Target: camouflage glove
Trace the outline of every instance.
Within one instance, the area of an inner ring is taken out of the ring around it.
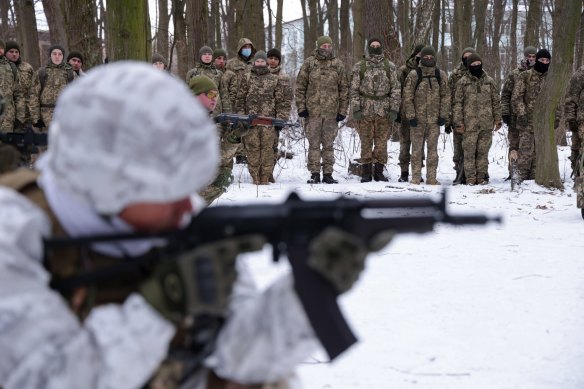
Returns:
[[[527,126],[528,124],[528,117],[525,115],[521,115],[523,116],[517,116],[517,124],[521,126]]]
[[[353,118],[356,120],[362,120],[363,118],[363,114],[361,110],[358,110],[353,112]]]
[[[366,256],[370,252],[379,250],[387,245],[394,235],[391,233],[382,233],[375,237],[369,247],[361,238],[335,227],[329,227],[310,243],[308,265],[331,283],[340,294],[349,290],[357,279],[364,268]]]
[[[309,113],[306,109],[298,113],[298,116],[303,118],[307,118],[309,117]]]
[[[144,298],[164,317],[173,322],[178,323],[188,316],[201,315],[222,315],[226,310],[237,275],[235,267],[236,256],[241,253],[260,250],[264,246],[265,240],[259,236],[245,236],[202,245],[190,251],[184,253],[175,259],[163,258],[154,270],[153,275],[141,284],[139,289]]]
[[[510,125],[511,121],[511,116],[509,115],[502,115],[502,119],[503,121],[506,125]]]
[[[389,110],[388,117],[390,123],[395,122],[399,114],[397,111],[391,110],[390,112]]]
[[[572,133],[578,133],[578,124],[576,120],[573,119],[568,121],[569,128]]]
[[[414,127],[414,128],[418,126],[418,122],[416,118],[412,119],[410,119],[409,122],[410,127]]]

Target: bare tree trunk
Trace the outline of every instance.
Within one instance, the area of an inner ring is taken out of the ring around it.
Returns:
[[[565,92],[571,74],[574,52],[573,48],[580,16],[582,9],[581,1],[561,0],[556,0],[555,9],[553,16],[553,50],[554,56],[552,60],[548,75],[542,86],[536,105],[543,108],[534,111],[534,127],[537,156],[535,182],[549,188],[563,189],[558,166],[558,160],[556,142],[554,131],[555,113],[560,101]]]
[[[67,41],[66,36],[64,19],[62,13],[60,12],[61,6],[61,0],[42,0],[43,8],[49,29],[50,37],[52,44],[59,44],[65,46]],[[68,50],[68,47],[64,48]]]
[[[6,39],[9,35],[9,30],[8,26],[9,26],[8,12],[10,5],[10,1],[8,0],[0,0],[0,36],[4,38],[2,39]]]
[[[339,55],[345,64],[345,68],[350,68],[352,61],[352,36],[350,31],[349,20],[349,15],[350,9],[349,0],[341,0],[340,15],[340,26],[340,40]]]
[[[272,15],[271,0],[266,0],[266,2],[268,10],[268,40],[266,48],[269,50],[269,49],[274,48],[273,30]]]
[[[98,30],[97,23],[97,12],[95,0],[61,0],[61,8],[55,11],[61,12],[65,25],[65,29],[67,41],[62,43],[71,51],[80,51],[84,56],[84,69],[88,69],[103,62],[100,42],[97,35]]]
[[[187,52],[188,50],[187,64],[189,68],[193,67],[198,60],[199,60],[198,51],[201,47],[208,44],[207,39],[208,25],[207,25],[209,16],[208,13],[208,4],[206,0],[186,0],[186,12],[185,19],[187,30]]]
[[[474,10],[475,20],[475,31],[473,39],[475,49],[479,53],[485,54],[486,37],[485,36],[485,24],[487,8],[487,0],[475,0],[474,4],[475,4]]]
[[[442,1],[442,7],[441,12],[442,16],[441,21],[442,19],[441,28],[440,45],[442,53],[441,60],[442,60],[441,64],[441,68],[446,71],[449,70],[447,64],[448,64],[448,60],[452,52],[447,52],[445,46],[446,21],[447,20],[446,7],[446,1]]]
[[[584,58],[584,10],[580,17],[580,22],[578,34],[578,43],[576,47],[576,57],[574,65],[573,70],[575,70],[581,66],[582,66]],[[584,0],[583,3],[584,5]]]
[[[491,57],[494,61],[492,65],[492,69],[488,73],[493,75],[497,85],[499,88],[501,85],[501,75],[500,46],[499,46],[501,34],[501,29],[504,11],[506,6],[506,0],[493,0],[493,29],[492,38]]]
[[[362,60],[364,53],[365,40],[364,23],[364,0],[354,0],[352,9],[353,13],[353,24],[354,28],[353,39],[353,56],[356,61]]]
[[[517,47],[517,37],[516,30],[517,32],[518,14],[518,4],[519,0],[512,0],[513,2],[512,8],[511,23],[510,31],[511,31],[510,43],[511,49],[511,68],[513,68],[516,63],[518,58]]]
[[[429,42],[429,37],[432,25],[432,14],[434,6],[435,0],[424,0],[417,3],[415,26],[413,34],[415,41],[424,42]]]
[[[160,54],[168,60],[170,60],[169,55],[169,26],[170,16],[168,8],[168,0],[158,0],[158,8],[159,12],[158,19],[158,29],[156,33],[156,52]]]
[[[310,24],[308,15],[306,7],[306,0],[300,0],[302,9],[303,18],[303,22],[304,52],[304,59],[309,57],[313,49],[314,45],[314,41],[310,42]]]
[[[364,10],[365,18],[364,26],[366,38],[376,37],[382,40],[385,55],[395,61],[399,60],[400,48],[399,41],[394,32],[393,9],[391,2],[386,0],[370,0],[366,2],[366,9]]]
[[[438,51],[443,51],[439,45],[440,29],[440,24],[441,8],[442,0],[436,0],[434,4],[433,12],[432,17],[432,40],[431,45]]]
[[[308,47],[314,47],[315,43],[318,38],[318,23],[317,0],[308,0],[309,14],[309,42],[312,44]]]
[[[413,50],[414,45],[410,29],[409,10],[409,2],[406,2],[406,0],[398,0],[398,4],[397,11],[398,16],[397,20],[402,42],[402,47],[405,47],[407,51]]]
[[[216,1],[211,1],[211,20],[213,20],[213,43],[216,48],[223,47],[222,41],[221,30],[221,20],[220,3]]]
[[[542,5],[541,0],[529,0],[529,6],[527,15],[526,28],[524,39],[524,47],[531,46],[540,47],[539,38],[539,31],[541,23],[542,11]]]
[[[339,13],[338,4],[338,0],[330,0],[324,4],[327,4],[327,10],[329,30],[329,35],[333,42],[333,46],[338,49],[339,45],[339,19],[338,15]]]
[[[174,23],[175,45],[177,53],[177,76],[182,79],[184,79],[188,70],[189,56],[187,41],[186,30],[187,28],[184,14],[185,6],[184,0],[173,0],[173,17]]]
[[[38,68],[41,64],[40,57],[40,51],[38,43],[39,42],[34,4],[32,0],[20,0],[15,3],[15,10],[17,22],[17,38],[20,43],[21,55],[23,59],[31,64],[34,69]]]
[[[276,26],[275,31],[275,47],[281,49],[282,47],[282,35],[283,13],[283,0],[277,0]]]
[[[146,61],[150,59],[150,38],[149,23],[148,2],[143,0],[116,0],[107,2],[108,28],[108,56],[110,61],[115,61],[131,59]]]

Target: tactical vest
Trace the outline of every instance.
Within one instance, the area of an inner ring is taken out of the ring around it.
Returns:
[[[138,286],[146,278],[148,273],[137,270],[130,274],[113,277],[107,281],[101,282],[94,285],[80,288],[71,289],[55,288],[70,304],[73,311],[81,318],[86,317],[92,307],[108,303],[121,303],[132,293],[138,290]],[[45,256],[44,266],[52,277],[51,285],[55,286],[58,280],[73,276],[83,271],[88,271],[110,266],[125,259],[110,257],[93,251],[75,247],[68,247],[53,250]],[[48,216],[51,223],[51,237],[68,237],[67,233],[52,210],[42,190],[37,183],[39,173],[28,169],[19,169],[13,172],[0,176],[0,186],[6,186],[15,190],[37,205]]]

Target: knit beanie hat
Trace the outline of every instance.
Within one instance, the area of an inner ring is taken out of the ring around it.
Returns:
[[[327,43],[332,45],[332,39],[328,36],[322,36],[317,39],[316,44],[317,48],[320,48],[323,44]]]
[[[222,48],[218,48],[213,51],[213,60],[214,60],[218,57],[222,56],[226,58],[227,58],[227,54],[225,50]]]
[[[434,48],[431,46],[425,46],[421,51],[421,57],[428,56],[426,55],[436,56],[436,52]]]
[[[168,64],[166,60],[161,54],[157,53],[156,53],[152,55],[152,59],[151,63],[153,64],[157,62],[160,62],[164,64],[166,68],[168,65]]]
[[[83,64],[84,60],[83,57],[81,53],[76,51],[72,51],[67,57],[67,62],[72,58],[78,58]]]
[[[56,49],[60,50],[61,51],[63,55],[65,55],[65,51],[63,47],[60,45],[57,44],[55,45],[50,46],[48,52],[49,56],[50,56],[52,52]]]
[[[253,59],[253,63],[254,62],[258,59],[262,59],[267,62],[267,56],[265,51],[261,50],[260,49],[255,55]]]
[[[7,52],[12,49],[15,49],[19,51],[20,53],[20,48],[17,42],[15,41],[7,41],[5,47],[5,51]]]
[[[204,46],[200,48],[199,53],[199,57],[203,55],[204,54],[213,54],[213,50],[208,46]]]
[[[551,56],[550,52],[546,49],[540,49],[536,54],[536,61],[540,59],[541,58],[547,58],[551,60]]]
[[[524,50],[524,56],[526,57],[531,54],[537,54],[537,49],[533,46],[526,46]]]
[[[379,38],[375,37],[370,37],[368,41],[367,46],[370,46],[372,42],[377,42],[382,46],[383,44],[381,40]]]
[[[467,63],[469,67],[473,62],[480,61],[482,64],[482,59],[476,52],[471,54],[467,57]]]
[[[467,48],[464,48],[462,52],[462,56],[464,56],[464,54],[469,53],[473,54],[477,52],[476,51],[474,48],[470,47],[465,47]]]
[[[212,90],[218,90],[217,86],[212,79],[204,75],[198,75],[193,77],[189,80],[189,87],[195,95],[197,95],[208,92]]]
[[[280,62],[281,60],[281,54],[280,50],[276,48],[271,48],[267,53],[267,57],[277,57]]]

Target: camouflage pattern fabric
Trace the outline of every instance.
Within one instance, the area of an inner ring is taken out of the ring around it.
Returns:
[[[454,97],[456,85],[461,78],[469,73],[467,69],[461,61],[458,67],[453,70],[449,78],[448,82],[451,93],[451,123],[452,119],[454,107]],[[463,148],[462,143],[463,139],[462,134],[453,131],[453,161],[455,164],[455,169],[458,169],[459,162],[461,158],[463,152]]]
[[[483,181],[488,171],[488,154],[492,141],[492,132],[496,123],[501,122],[501,113],[499,92],[494,80],[484,72],[479,79],[467,72],[456,84],[454,101],[452,105],[453,109],[453,126],[464,125],[465,131],[463,135],[464,169],[468,185]]]
[[[25,119],[26,105],[21,88],[18,81],[18,75],[16,77],[8,60],[4,55],[0,59],[0,79],[1,83],[0,88],[0,92],[4,98],[5,108],[0,127],[0,131],[7,132],[12,132],[14,128],[15,120],[17,120],[24,124]]]
[[[34,104],[35,100],[30,97],[34,96],[34,85],[33,81],[35,72],[33,68],[28,62],[20,61],[17,66],[18,72],[18,80],[21,89],[25,107],[24,124],[33,124],[31,120],[31,114],[32,108],[31,104]]]
[[[440,130],[437,123],[440,117],[448,121],[450,114],[450,93],[446,72],[440,71],[441,77],[439,83],[435,76],[435,68],[421,66],[423,78],[416,90],[416,85],[418,77],[416,71],[411,71],[405,80],[404,91],[404,109],[405,117],[402,115],[402,121],[417,119],[418,127],[411,127],[410,132],[412,143],[412,181],[420,181],[424,144],[425,139],[427,143],[427,177],[430,184],[436,182],[436,171],[438,163],[437,144]]]
[[[39,75],[39,71],[36,72],[33,83],[33,89],[34,93],[31,97],[31,101],[36,99],[38,101],[33,104],[31,102],[31,119],[34,124],[41,118],[48,130],[52,120],[55,107],[58,98],[63,89],[68,85],[68,71],[72,68],[67,64],[63,63],[57,66],[50,61],[46,66],[46,81],[43,89],[41,92],[41,85]]]
[[[241,114],[254,114],[288,120],[291,106],[291,96],[288,84],[285,79],[271,73],[267,67],[255,68],[243,79],[236,100],[236,111]],[[262,127],[253,128],[242,140],[247,154],[249,171],[255,183],[267,183],[272,172],[274,160],[274,153],[273,146],[275,133],[273,127]]]
[[[332,55],[330,58],[321,56],[316,49],[312,56],[308,57],[303,64],[298,74],[296,82],[296,102],[298,113],[307,109],[311,118],[335,119],[338,114],[346,115],[348,109],[349,99],[349,89],[346,71],[343,62]]]
[[[401,90],[396,71],[390,66],[389,76],[385,63],[385,57],[381,55],[367,55],[364,59],[353,66],[350,93],[353,112],[361,111],[363,119],[359,125],[359,133],[361,140],[361,158],[364,163],[387,163],[387,141],[390,124],[388,118],[390,111],[398,112],[401,104]],[[364,65],[365,71],[361,72]],[[372,146],[375,148],[372,154]]]
[[[292,102],[293,94],[290,82],[290,76],[283,71],[281,64],[275,68],[269,68],[270,72],[275,75],[279,77],[286,87],[285,89],[285,93]],[[278,159],[279,149],[279,132],[275,131],[274,141],[273,145],[274,153],[274,163],[272,169],[272,179],[273,175],[274,169]]]
[[[309,144],[307,167],[311,173],[320,173],[321,167],[321,158],[322,160],[322,169],[324,174],[332,174],[335,160],[334,155],[333,145],[338,133],[338,124],[335,119],[314,118],[310,116],[306,122],[305,127],[306,136]]]
[[[535,147],[532,121],[535,102],[540,92],[541,86],[548,72],[541,74],[533,69],[531,69],[521,73],[517,78],[512,95],[512,103],[513,111],[517,119],[517,127],[519,134],[519,154],[518,165],[523,179],[533,179],[535,174]]]
[[[227,97],[229,93],[227,87],[223,83],[223,72],[215,67],[212,63],[207,65],[208,64],[198,63],[196,66],[188,71],[185,79],[188,85],[189,80],[193,77],[200,75],[204,75],[208,77],[213,80],[219,89],[221,101],[221,109],[216,109],[216,113],[227,112],[233,112],[231,104],[231,100]]]
[[[516,124],[516,119],[511,102],[512,93],[517,79],[520,73],[524,72],[527,69],[521,65],[509,73],[503,85],[501,93],[501,106],[502,116],[506,115],[510,116],[510,122],[508,125],[508,132],[507,136],[509,144],[509,152],[519,149],[519,133]],[[509,166],[509,174],[512,175],[512,168],[510,163]]]
[[[410,150],[411,146],[410,128],[407,120],[405,120],[405,114],[403,108],[403,88],[405,84],[405,80],[411,71],[417,67],[417,62],[415,57],[414,57],[407,60],[406,64],[401,66],[398,71],[401,90],[401,96],[402,98],[400,106],[400,116],[402,119],[399,128],[399,138],[400,142],[399,163],[401,172],[408,172],[411,158]]]
[[[578,133],[572,132],[572,146],[571,144],[572,154],[571,158],[572,162],[572,169],[574,170],[577,160],[578,155],[581,153],[581,141],[583,133],[584,117],[584,94],[582,93],[584,89],[584,66],[582,66],[573,74],[570,80],[567,92],[566,92],[564,109],[566,122],[575,121],[578,123]]]

